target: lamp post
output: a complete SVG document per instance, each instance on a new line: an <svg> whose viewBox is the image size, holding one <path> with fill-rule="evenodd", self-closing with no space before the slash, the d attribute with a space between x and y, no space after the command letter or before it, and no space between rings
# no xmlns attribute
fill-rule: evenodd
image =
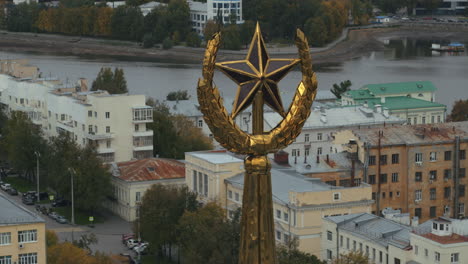
<svg viewBox="0 0 468 264"><path fill-rule="evenodd" d="M34 154L36 156L37 164L37 179L36 177L37 181L37 202L40 202L40 194L39 194L40 192L39 187L40 183L39 166L39 159L41 156L39 152L37 151L35 151Z"/></svg>
<svg viewBox="0 0 468 264"><path fill-rule="evenodd" d="M72 208L71 223L73 225L75 225L74 208L74 176L76 173L76 171L72 168L68 168L69 172L70 172L71 180L71 204Z"/></svg>

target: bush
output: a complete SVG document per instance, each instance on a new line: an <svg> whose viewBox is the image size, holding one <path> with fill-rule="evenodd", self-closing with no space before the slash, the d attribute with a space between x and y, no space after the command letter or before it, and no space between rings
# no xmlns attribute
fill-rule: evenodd
<svg viewBox="0 0 468 264"><path fill-rule="evenodd" d="M201 45L201 40L197 33L194 32L190 32L187 36L186 40L187 46L192 47L200 47Z"/></svg>
<svg viewBox="0 0 468 264"><path fill-rule="evenodd" d="M163 41L162 45L163 49L169 49L173 47L173 43L171 39L169 38L165 38Z"/></svg>
<svg viewBox="0 0 468 264"><path fill-rule="evenodd" d="M150 48L154 46L154 40L152 34L148 33L144 35L143 40L143 47L146 48Z"/></svg>

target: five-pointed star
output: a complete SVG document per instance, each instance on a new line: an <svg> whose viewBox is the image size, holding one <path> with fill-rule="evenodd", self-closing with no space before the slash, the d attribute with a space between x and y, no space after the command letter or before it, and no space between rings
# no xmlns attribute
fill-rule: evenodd
<svg viewBox="0 0 468 264"><path fill-rule="evenodd" d="M234 117L249 106L252 102L257 92L262 91L264 102L277 112L284 117L285 113L282 103L278 86L278 82L301 60L297 59L270 59L267 53L264 41L261 34L259 25L257 24L255 33L251 43L249 51L245 60L216 63L216 67L239 85L237 94L231 115Z"/></svg>

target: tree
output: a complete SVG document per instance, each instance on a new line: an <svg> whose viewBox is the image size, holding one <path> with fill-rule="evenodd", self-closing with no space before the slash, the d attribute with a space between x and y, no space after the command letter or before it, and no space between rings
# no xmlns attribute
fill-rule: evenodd
<svg viewBox="0 0 468 264"><path fill-rule="evenodd" d="M135 232L141 234L143 239L149 242L151 251L158 253L162 255L166 248L170 251L177 240L178 235L177 224L186 210L191 211L196 210L198 203L196 199L196 194L189 191L188 188L157 184L155 184L148 189L143 196L140 208L140 218L135 221Z"/></svg>
<svg viewBox="0 0 468 264"><path fill-rule="evenodd" d="M104 90L112 94L120 94L128 92L127 88L127 84L124 75L123 69L115 68L114 73L111 68L103 67L98 74L95 80L93 81L91 90L94 91L100 90Z"/></svg>
<svg viewBox="0 0 468 264"><path fill-rule="evenodd" d="M81 235L80 239L78 240L73 241L73 244L78 247L87 251L89 252L87 253L92 253L92 251L90 247L93 244L97 244L98 240L95 234L93 233L88 233L90 234L85 234Z"/></svg>
<svg viewBox="0 0 468 264"><path fill-rule="evenodd" d="M332 87L331 91L338 99L341 99L342 94L350 90L350 88L352 85L352 84L350 80L345 80L347 81L342 82L338 85L339 84L333 84L333 89Z"/></svg>
<svg viewBox="0 0 468 264"><path fill-rule="evenodd" d="M345 254L341 254L339 258L337 258L333 259L332 264L366 264L370 263L369 260L370 259L361 252L356 252L350 251L349 253Z"/></svg>
<svg viewBox="0 0 468 264"><path fill-rule="evenodd" d="M455 122L463 121L467 121L468 119L468 99L466 100L460 100L456 101L452 109L452 111L449 117L450 121Z"/></svg>
<svg viewBox="0 0 468 264"><path fill-rule="evenodd" d="M187 35L186 40L187 46L192 47L200 47L201 45L201 40L199 36L196 32L191 32Z"/></svg>
<svg viewBox="0 0 468 264"><path fill-rule="evenodd" d="M29 4L24 2L17 5L13 5L8 8L6 20L7 28L9 31L28 32L32 31L37 32L37 28L35 24L39 16L40 10L40 6L36 3L33 2Z"/></svg>
<svg viewBox="0 0 468 264"><path fill-rule="evenodd" d="M396 13L397 10L405 6L405 2L401 0L378 0L376 4L377 4L377 7L386 13Z"/></svg>
<svg viewBox="0 0 468 264"><path fill-rule="evenodd" d="M305 32L304 32L308 38L309 42L312 46L316 46L318 47L323 46L326 42L328 38L326 27L324 21L322 17L314 17L316 18L311 18L306 22L305 27Z"/></svg>
<svg viewBox="0 0 468 264"><path fill-rule="evenodd" d="M291 239L287 245L281 245L277 246L276 253L277 251L278 264L325 264L325 261L321 261L314 255L307 253L298 250L298 243L297 239Z"/></svg>
<svg viewBox="0 0 468 264"><path fill-rule="evenodd" d="M184 258L188 263L199 264L212 264L219 263L234 264L238 262L238 251L240 238L239 209L232 221L226 218L223 209L214 203L210 203L196 211L186 211L179 221L178 230L179 228L179 237L178 242L181 248Z"/></svg>
<svg viewBox="0 0 468 264"><path fill-rule="evenodd" d="M241 47L240 35L238 26L236 25L229 25L225 27L224 26L222 33L222 37L223 45L225 49L234 50L239 50Z"/></svg>
<svg viewBox="0 0 468 264"><path fill-rule="evenodd" d="M89 255L87 251L76 246L68 242L63 242L65 243L60 243L47 248L47 264L61 264L65 263L70 264L113 264L112 260L108 257L98 252L97 252L95 256Z"/></svg>
<svg viewBox="0 0 468 264"><path fill-rule="evenodd" d="M211 39L215 33L219 31L219 28L215 21L211 20L208 20L205 25L204 31L203 32L205 41L207 41Z"/></svg>
<svg viewBox="0 0 468 264"><path fill-rule="evenodd" d="M144 25L144 18L139 7L135 7L123 5L116 8L112 16L110 25L112 33L112 36L118 39L130 40L139 41L142 39L144 32L143 33Z"/></svg>
<svg viewBox="0 0 468 264"><path fill-rule="evenodd" d="M249 21L245 21L241 26L240 33L240 37L241 43L247 47L250 43L255 30L255 24L253 21L247 20Z"/></svg>
<svg viewBox="0 0 468 264"><path fill-rule="evenodd" d="M167 95L166 100L171 101L188 100L190 99L190 95L188 95L188 91L186 90L178 90L180 91L171 92Z"/></svg>

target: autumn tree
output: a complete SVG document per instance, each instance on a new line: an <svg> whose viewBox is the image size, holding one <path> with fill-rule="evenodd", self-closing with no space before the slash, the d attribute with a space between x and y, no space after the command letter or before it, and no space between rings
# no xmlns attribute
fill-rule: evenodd
<svg viewBox="0 0 468 264"><path fill-rule="evenodd" d="M110 25L113 37L118 39L139 41L142 39L143 35L144 18L139 7L127 6L128 5L123 5L116 8L112 16Z"/></svg>
<svg viewBox="0 0 468 264"><path fill-rule="evenodd" d="M185 211L195 211L199 203L196 200L196 195L188 190L188 188L157 184L155 184L148 189L143 196L140 208L140 218L136 220L134 227L134 231L141 234L142 239L149 242L151 251L161 254L165 251L171 251L172 247L177 241L179 234L176 227L180 219Z"/></svg>
<svg viewBox="0 0 468 264"><path fill-rule="evenodd" d="M112 94L119 94L128 93L126 80L124 74L123 69L117 68L112 73L112 69L107 67L102 67L95 80L93 81L91 90L94 91L100 90L104 90Z"/></svg>
<svg viewBox="0 0 468 264"><path fill-rule="evenodd" d="M203 32L205 41L207 41L211 39L215 33L219 31L219 28L215 21L211 20L208 20L205 25L204 31Z"/></svg>
<svg viewBox="0 0 468 264"><path fill-rule="evenodd" d="M53 245L47 248L47 264L61 264L65 263L70 264L113 264L112 260L108 257L100 253L96 253L95 257L94 255L89 255L87 251L76 246L69 242L64 242Z"/></svg>
<svg viewBox="0 0 468 264"><path fill-rule="evenodd" d="M350 80L345 80L347 81L344 81L339 84L333 84L333 87L329 90L337 97L335 98L341 99L342 94L350 90L352 84Z"/></svg>
<svg viewBox="0 0 468 264"><path fill-rule="evenodd" d="M332 260L332 264L369 264L369 258L362 253L363 252L358 252L350 251L349 253L345 254L341 254L339 257Z"/></svg>
<svg viewBox="0 0 468 264"><path fill-rule="evenodd" d="M324 45L326 42L328 38L327 33L328 35L325 25L325 23L322 17L314 17L316 18L311 18L306 22L305 27L305 32L304 32L308 38L309 42L312 46L320 47Z"/></svg>
<svg viewBox="0 0 468 264"><path fill-rule="evenodd" d="M281 244L277 246L276 251L277 256L278 260L278 264L326 264L326 261L321 261L314 255L300 251L298 248L298 239L291 239L285 244Z"/></svg>
<svg viewBox="0 0 468 264"><path fill-rule="evenodd" d="M466 100L460 100L456 101L449 116L450 121L455 122L463 121L467 121L468 119L468 99Z"/></svg>

